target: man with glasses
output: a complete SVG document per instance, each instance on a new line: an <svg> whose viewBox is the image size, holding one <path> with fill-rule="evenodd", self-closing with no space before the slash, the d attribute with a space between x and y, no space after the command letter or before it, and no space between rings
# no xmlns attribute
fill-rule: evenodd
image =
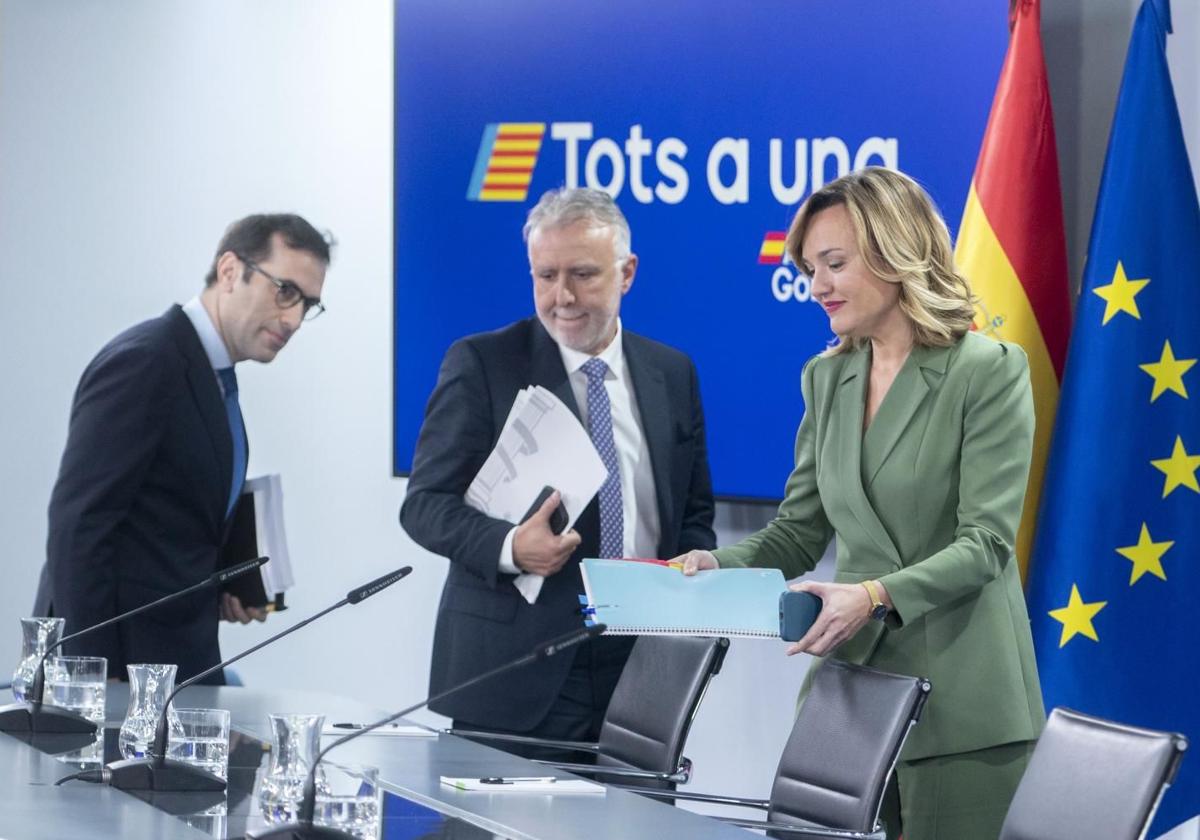
<svg viewBox="0 0 1200 840"><path fill-rule="evenodd" d="M50 502L47 556L34 609L36 614L66 618L65 634L79 630L202 580L213 573L245 478L248 442L238 401L235 364L247 360L270 363L303 324L324 312L320 297L330 256L330 241L298 215L252 215L231 225L221 240L200 295L122 333L104 347L85 370L74 396L66 446ZM206 590L85 637L66 651L107 657L110 677L125 678L127 662L177 663L180 680L220 662L217 619L245 622L265 619L265 611L241 604L234 595Z"/></svg>

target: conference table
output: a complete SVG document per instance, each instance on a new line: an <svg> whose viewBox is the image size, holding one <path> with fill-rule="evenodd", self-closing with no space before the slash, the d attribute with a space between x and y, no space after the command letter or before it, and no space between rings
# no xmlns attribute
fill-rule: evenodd
<svg viewBox="0 0 1200 840"><path fill-rule="evenodd" d="M0 838L6 840L90 840L97 837L146 838L153 840L201 840L216 837L234 838L265 826L256 801L257 783L266 767L269 713L322 713L329 722L367 723L385 716L387 712L333 693L260 690L250 688L195 686L183 690L174 703L177 708L223 708L231 711L230 789L215 809L211 794L136 794L75 780L56 787L54 782L82 767L77 752L64 754L53 735L24 740L0 732ZM425 737L366 734L332 751L326 759L340 764L377 766L384 800L381 840L413 837L470 840L555 840L585 836L592 840L628 840L676 838L695 840L734 840L761 835L610 786L601 794L557 794L464 792L440 783L440 777L536 776L577 777L456 736L438 733ZM105 740L111 755L128 700L126 683L110 683L107 691ZM89 747L93 759L98 758L99 744Z"/></svg>

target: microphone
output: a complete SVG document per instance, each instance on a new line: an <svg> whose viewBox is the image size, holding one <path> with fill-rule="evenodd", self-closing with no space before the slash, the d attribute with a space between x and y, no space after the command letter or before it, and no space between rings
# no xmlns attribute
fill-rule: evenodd
<svg viewBox="0 0 1200 840"><path fill-rule="evenodd" d="M404 578L412 572L412 566L406 566L352 590L342 599L331 606L238 654L223 661L177 685L167 699L157 725L155 737L145 757L112 762L101 771L100 778L86 777L85 781L102 781L122 790L187 791L217 791L225 789L226 781L215 774L201 769L195 765L167 758L168 732L168 715L171 702L180 691L213 673L300 629L333 611L349 604L357 604Z"/></svg>
<svg viewBox="0 0 1200 840"><path fill-rule="evenodd" d="M67 642L132 617L208 587L222 585L226 582L258 568L268 562L269 558L264 556L218 570L204 580L188 587L64 637L48 648L39 661L26 702L10 704L0 707L0 731L23 733L59 733L95 735L98 726L74 711L55 706L43 705L45 676L44 665L50 655Z"/></svg>
<svg viewBox="0 0 1200 840"><path fill-rule="evenodd" d="M484 673L340 738L317 754L309 771L295 821L262 833L252 835L255 840L352 840L354 836L330 827L314 825L316 771L323 757L331 750L347 742L388 724L429 704L503 673L558 654L587 640L600 635L607 629L605 624L599 623L561 635L553 640L541 643L530 653Z"/></svg>

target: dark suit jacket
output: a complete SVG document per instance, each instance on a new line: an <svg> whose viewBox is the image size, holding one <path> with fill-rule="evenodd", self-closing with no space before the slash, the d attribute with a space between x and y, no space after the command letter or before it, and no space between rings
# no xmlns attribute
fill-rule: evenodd
<svg viewBox="0 0 1200 840"><path fill-rule="evenodd" d="M420 432L406 498L399 515L405 530L422 546L451 560L435 630L430 683L431 693L439 692L530 651L535 643L580 627L578 595L583 592L578 559L597 556L599 548L598 502L592 502L575 525L583 543L560 572L546 579L536 604L527 604L512 584L514 576L497 571L502 544L513 523L492 518L467 506L462 496L494 446L519 389L538 384L552 391L578 416L579 412L557 345L535 317L498 330L461 339L448 349ZM652 464L661 532L658 557L672 557L685 550L714 547L713 505L698 381L691 361L679 351L623 330L623 348ZM560 690L571 664L570 655L550 658L432 705L435 711L477 725L521 731L537 726Z"/></svg>
<svg viewBox="0 0 1200 840"><path fill-rule="evenodd" d="M64 633L73 632L203 580L215 571L226 527L225 514L231 482L232 440L218 383L195 329L178 305L161 316L132 327L105 346L84 372L74 398L66 447L50 502L47 558L34 612L66 618ZM180 681L220 661L218 642L218 592L209 589L67 644L68 652L107 657L110 676L126 677L125 665L138 662L177 663Z"/></svg>

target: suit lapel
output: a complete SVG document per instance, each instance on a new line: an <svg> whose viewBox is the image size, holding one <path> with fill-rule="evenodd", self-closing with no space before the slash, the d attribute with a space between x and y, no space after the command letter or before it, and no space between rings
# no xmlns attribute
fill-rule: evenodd
<svg viewBox="0 0 1200 840"><path fill-rule="evenodd" d="M576 401L558 346L538 320L532 319L530 339L530 384L544 387L553 393L582 421L580 409Z"/></svg>
<svg viewBox="0 0 1200 840"><path fill-rule="evenodd" d="M862 477L864 486L869 487L880 468L897 444L930 390L920 371L920 356L923 348L913 348L901 369L897 374L869 427L863 436L862 453Z"/></svg>
<svg viewBox="0 0 1200 840"><path fill-rule="evenodd" d="M907 429L931 391L929 372L944 373L950 348L915 347L890 388L876 416L864 436L862 473L864 486L869 487Z"/></svg>
<svg viewBox="0 0 1200 840"><path fill-rule="evenodd" d="M671 407L663 371L653 366L641 351L637 336L623 331L623 351L626 365L628 369L641 422L641 429L649 452L654 480L660 535L673 533L679 525L670 518L670 511L674 510L671 485L674 424L671 417Z"/></svg>
<svg viewBox="0 0 1200 840"><path fill-rule="evenodd" d="M582 424L582 417L557 344L537 319L533 317L530 330L528 384L541 386L549 390L567 406ZM599 552L599 536L600 530L598 497L594 497L581 513L575 524L575 529L583 540L572 557L596 557ZM577 563L573 563L568 567L578 581ZM495 434L499 436L502 417L496 424Z"/></svg>
<svg viewBox="0 0 1200 840"><path fill-rule="evenodd" d="M862 428L870 358L870 351L862 350L853 353L840 373L836 398L836 420L827 431L831 441L832 449L845 463L834 466L836 473L841 477L846 503L863 529L877 545L885 557L897 568L902 566L899 552L866 495L863 482L862 457L863 443Z"/></svg>
<svg viewBox="0 0 1200 840"><path fill-rule="evenodd" d="M207 356L191 322L178 306L168 312L178 339L178 344L187 362L187 381L213 449L216 469L214 475L220 496L220 521L224 513L232 480L233 442L218 383Z"/></svg>

